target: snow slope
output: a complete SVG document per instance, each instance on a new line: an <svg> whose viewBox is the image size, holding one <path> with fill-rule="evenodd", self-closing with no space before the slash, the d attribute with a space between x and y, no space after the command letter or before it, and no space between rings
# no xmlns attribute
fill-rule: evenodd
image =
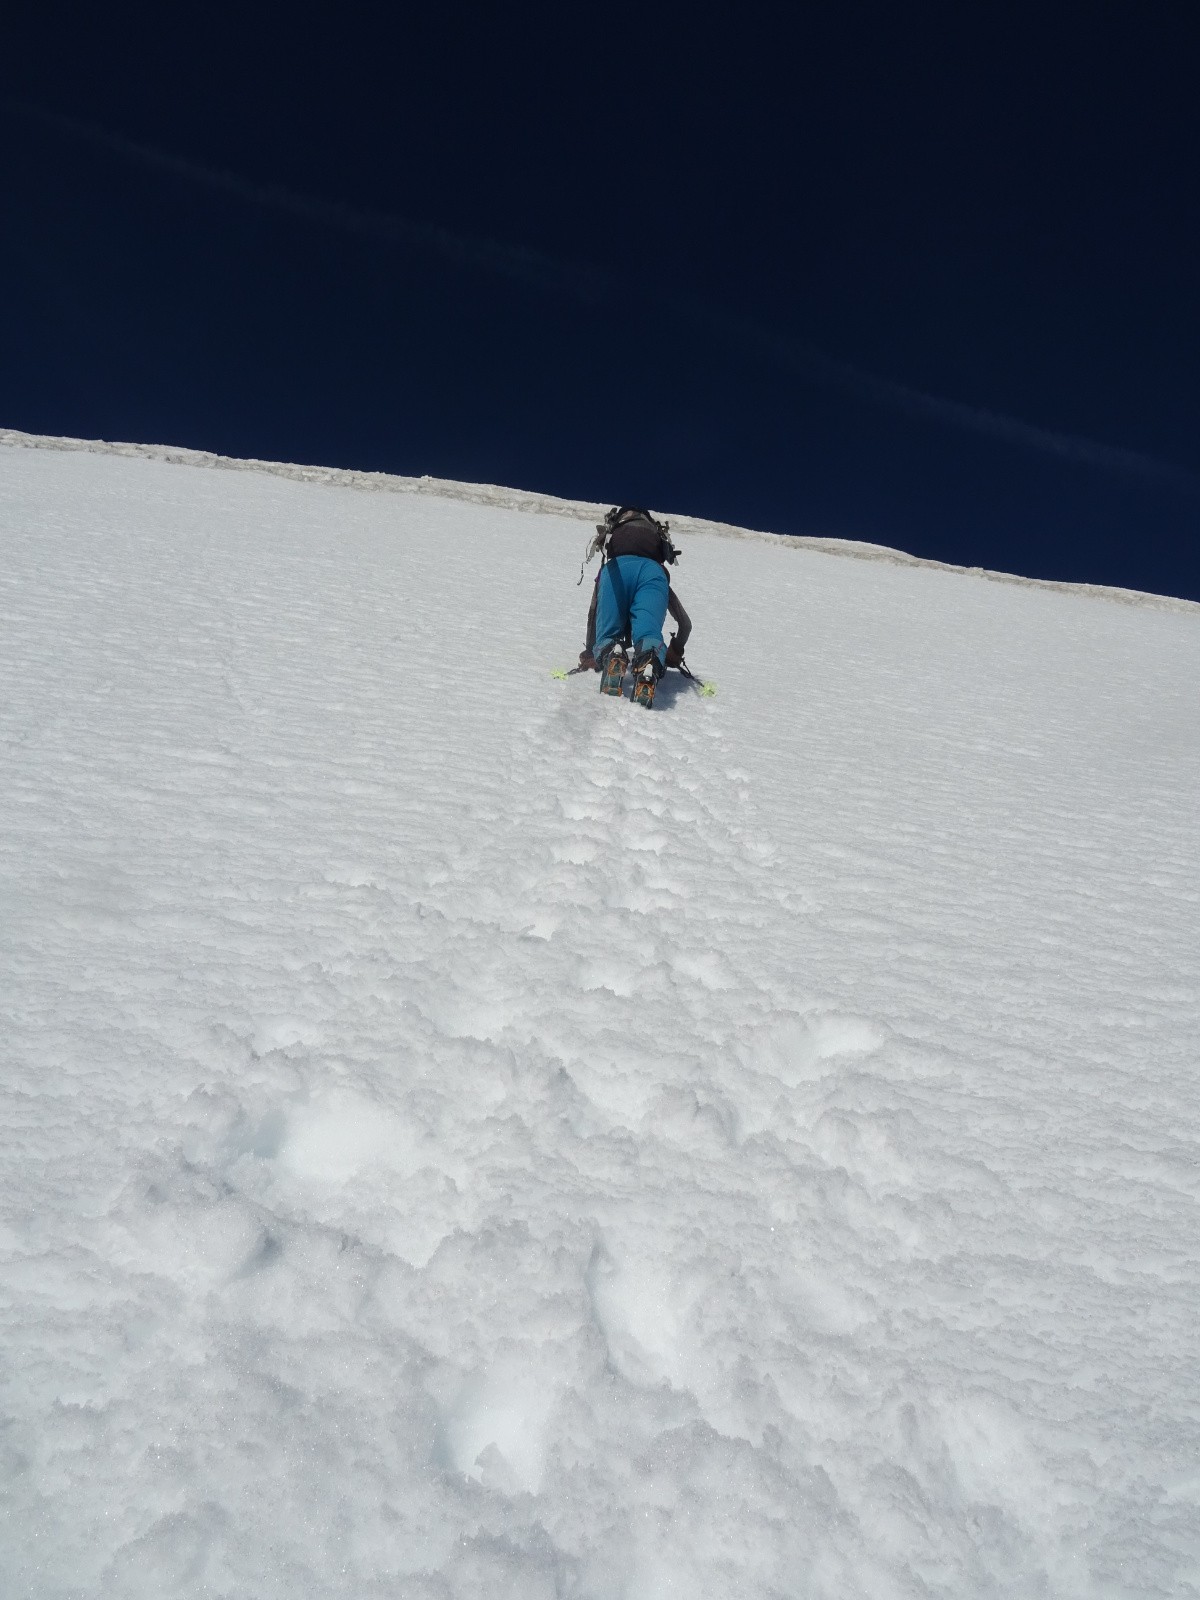
<svg viewBox="0 0 1200 1600"><path fill-rule="evenodd" d="M580 521L427 495L399 496L115 456L0 448L0 1592L7 1596L663 1597L1180 1595L1200 1593L1200 821L1200 610L1158 610L715 534L690 534L675 581L697 625L690 657L721 689L710 701L670 678L653 713L601 699L593 679L552 680L581 642Z"/></svg>

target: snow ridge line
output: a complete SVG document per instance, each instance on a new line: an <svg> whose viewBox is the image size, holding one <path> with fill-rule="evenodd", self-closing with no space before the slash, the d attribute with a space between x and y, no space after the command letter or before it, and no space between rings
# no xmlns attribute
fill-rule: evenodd
<svg viewBox="0 0 1200 1600"><path fill-rule="evenodd" d="M378 492L417 494L539 515L550 515L591 522L604 515L607 505L562 498L546 493L423 476L411 477L381 472L237 458L180 446L143 444L32 434L0 427L0 447L68 451L150 459L173 464L263 473L296 481ZM688 515L666 512L674 529L682 533L765 540L831 555L941 571L1012 585L1105 600L1159 611L1200 613L1200 603L1179 597L1089 583L1034 578L978 567L947 563L869 542L752 530Z"/></svg>

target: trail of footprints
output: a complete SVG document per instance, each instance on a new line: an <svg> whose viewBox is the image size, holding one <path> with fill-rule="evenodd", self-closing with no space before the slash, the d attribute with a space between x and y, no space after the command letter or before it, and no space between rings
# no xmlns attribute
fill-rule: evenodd
<svg viewBox="0 0 1200 1600"><path fill-rule="evenodd" d="M745 1435L748 1426L712 1359L726 1319L755 1318L755 1298L728 1300L735 1280L715 1254L690 1242L692 1207L761 1211L756 1179L739 1150L766 1129L800 1139L804 1158L855 1160L853 1133L781 1125L780 1100L807 1094L843 1059L872 1054L883 1036L858 1019L784 1014L741 963L742 928L788 914L771 850L756 823L752 778L724 762L719 714L699 702L657 714L579 693L517 733L508 811L481 830L466 865L431 890L419 960L398 949L396 965L419 1020L428 1077L384 1109L351 1076L314 1087L271 1148L273 1204L353 1228L362 1246L396 1253L419 1275L436 1274L456 1238L481 1251L479 1293L514 1271L496 1230L518 1225L548 1243L518 1267L537 1286L531 1308L547 1293L546 1272L585 1308L585 1321L548 1346L562 1371L553 1379L470 1307L441 1309L456 1329L453 1359L443 1354L434 1397L443 1420L443 1464L502 1497L541 1493L558 1398L584 1383L592 1340L634 1396L666 1384L722 1433ZM407 1328L436 1354L445 1326ZM642 1152L626 1175L618 1149ZM541 1256L559 1238L555 1267ZM664 1274L660 1252L683 1266Z"/></svg>

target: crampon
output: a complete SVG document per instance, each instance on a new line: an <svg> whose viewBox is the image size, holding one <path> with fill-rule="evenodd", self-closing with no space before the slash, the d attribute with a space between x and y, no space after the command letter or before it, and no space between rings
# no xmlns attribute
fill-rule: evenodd
<svg viewBox="0 0 1200 1600"><path fill-rule="evenodd" d="M618 644L602 654L601 667L602 674L600 688L602 693L619 697L622 692L624 675L628 665L628 659L622 646Z"/></svg>

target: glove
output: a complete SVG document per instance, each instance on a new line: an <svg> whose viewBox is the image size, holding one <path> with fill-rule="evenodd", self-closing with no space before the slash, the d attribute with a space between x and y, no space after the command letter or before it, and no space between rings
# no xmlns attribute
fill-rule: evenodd
<svg viewBox="0 0 1200 1600"><path fill-rule="evenodd" d="M586 649L580 652L579 659L579 667L584 670L600 670L591 652Z"/></svg>
<svg viewBox="0 0 1200 1600"><path fill-rule="evenodd" d="M673 636L666 652L666 666L679 668L683 661L683 650L677 643L677 636Z"/></svg>

